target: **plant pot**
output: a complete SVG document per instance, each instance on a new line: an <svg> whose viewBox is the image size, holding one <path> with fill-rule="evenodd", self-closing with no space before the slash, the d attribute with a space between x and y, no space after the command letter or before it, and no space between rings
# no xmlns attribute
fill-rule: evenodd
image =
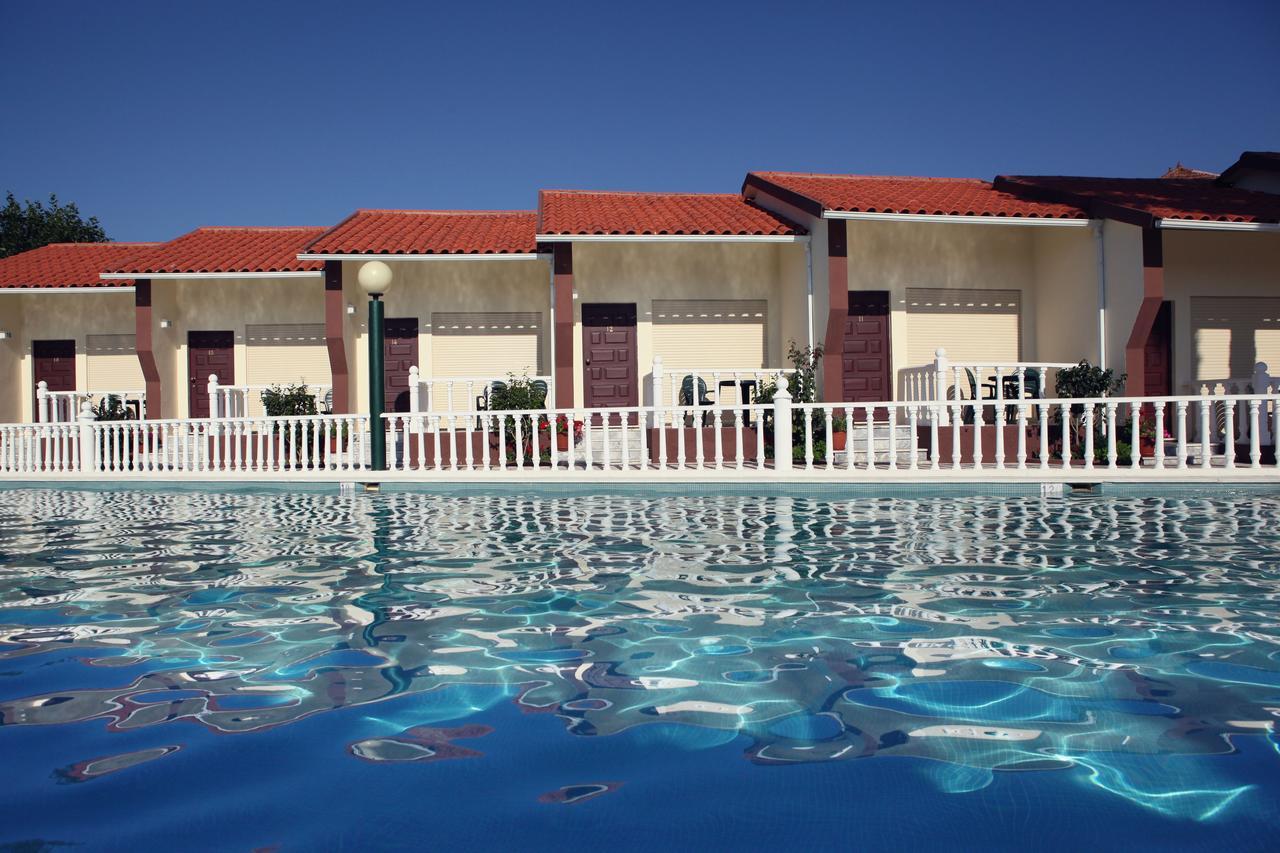
<svg viewBox="0 0 1280 853"><path fill-rule="evenodd" d="M843 451L846 449L847 433L846 431L835 431L832 436L833 442L833 447L834 451Z"/></svg>
<svg viewBox="0 0 1280 853"><path fill-rule="evenodd" d="M567 452L569 448L569 438L568 434L557 434L556 438L557 444L557 450L560 452Z"/></svg>

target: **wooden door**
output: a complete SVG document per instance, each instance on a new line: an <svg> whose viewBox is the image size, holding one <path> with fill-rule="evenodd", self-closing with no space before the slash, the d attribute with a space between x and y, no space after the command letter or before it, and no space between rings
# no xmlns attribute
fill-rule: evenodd
<svg viewBox="0 0 1280 853"><path fill-rule="evenodd" d="M887 401L891 399L889 293L885 291L849 291L848 296L848 310L842 342L842 389L844 402Z"/></svg>
<svg viewBox="0 0 1280 853"><path fill-rule="evenodd" d="M45 381L48 391L76 391L75 340L37 340L32 342L32 350L34 366L33 397L35 404L33 421L39 419L38 382ZM68 421L74 418L76 413L69 411L69 403L63 403L68 409L55 413L52 400L49 413L52 420Z"/></svg>
<svg viewBox="0 0 1280 853"><path fill-rule="evenodd" d="M1172 302L1164 301L1161 305L1152 327L1144 348L1144 396L1168 396L1172 394Z"/></svg>
<svg viewBox="0 0 1280 853"><path fill-rule="evenodd" d="M635 303L591 303L582 305L584 404L590 408L639 406L637 357L637 311Z"/></svg>
<svg viewBox="0 0 1280 853"><path fill-rule="evenodd" d="M210 405L208 393L208 382L210 374L217 375L219 385L235 385L234 354L234 333L230 331L189 331L188 336L188 375L189 379L188 398L189 418L210 418Z"/></svg>
<svg viewBox="0 0 1280 853"><path fill-rule="evenodd" d="M418 331L419 325L417 317L405 318L385 318L384 323L384 388L386 408L390 412L410 412L409 369L418 364L419 354Z"/></svg>

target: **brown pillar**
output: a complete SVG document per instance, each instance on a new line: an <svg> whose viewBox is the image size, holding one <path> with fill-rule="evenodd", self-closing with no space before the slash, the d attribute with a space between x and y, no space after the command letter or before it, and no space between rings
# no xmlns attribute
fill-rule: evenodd
<svg viewBox="0 0 1280 853"><path fill-rule="evenodd" d="M553 294L555 317L555 351L553 355L555 388L555 408L572 408L574 404L574 368L573 361L575 325L574 321L572 243L553 243Z"/></svg>
<svg viewBox="0 0 1280 853"><path fill-rule="evenodd" d="M332 411L336 414L350 413L349 377L345 347L344 325L345 311L341 261L326 261L324 265L325 311L325 336L332 381Z"/></svg>
<svg viewBox="0 0 1280 853"><path fill-rule="evenodd" d="M1145 392L1145 349L1152 329L1164 298L1164 273L1162 251L1162 232L1154 227L1148 226L1143 228L1142 238L1143 260L1143 298L1125 349L1125 362L1126 372L1125 393L1129 396L1143 396Z"/></svg>
<svg viewBox="0 0 1280 853"><path fill-rule="evenodd" d="M135 279L135 348L144 379L146 396L146 410L148 419L159 419L163 417L162 400L162 386L153 348L152 283L150 279Z"/></svg>
<svg viewBox="0 0 1280 853"><path fill-rule="evenodd" d="M847 222L841 219L832 219L827 222L828 235L827 244L828 270L828 307L826 331L823 343L824 352L822 362L823 375L822 398L824 402L840 402L843 398L843 338L848 312Z"/></svg>

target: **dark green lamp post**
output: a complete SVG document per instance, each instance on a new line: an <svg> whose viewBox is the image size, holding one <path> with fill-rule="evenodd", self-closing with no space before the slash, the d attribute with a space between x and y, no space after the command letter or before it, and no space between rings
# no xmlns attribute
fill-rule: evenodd
<svg viewBox="0 0 1280 853"><path fill-rule="evenodd" d="M391 285L392 273L390 267L382 261L371 261L362 265L357 273L360 289L370 297L368 326L369 354L369 388L371 455L371 469L377 471L386 470L386 432L382 416L385 409L384 366L384 304L381 298Z"/></svg>

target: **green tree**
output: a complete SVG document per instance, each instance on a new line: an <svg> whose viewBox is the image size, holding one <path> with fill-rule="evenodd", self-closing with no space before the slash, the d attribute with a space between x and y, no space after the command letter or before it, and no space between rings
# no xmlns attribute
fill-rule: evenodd
<svg viewBox="0 0 1280 853"><path fill-rule="evenodd" d="M0 212L0 258L6 257L56 242L109 242L108 238L96 217L84 219L74 203L62 204L55 195L50 195L48 205L37 201L26 200L24 207L10 191Z"/></svg>

